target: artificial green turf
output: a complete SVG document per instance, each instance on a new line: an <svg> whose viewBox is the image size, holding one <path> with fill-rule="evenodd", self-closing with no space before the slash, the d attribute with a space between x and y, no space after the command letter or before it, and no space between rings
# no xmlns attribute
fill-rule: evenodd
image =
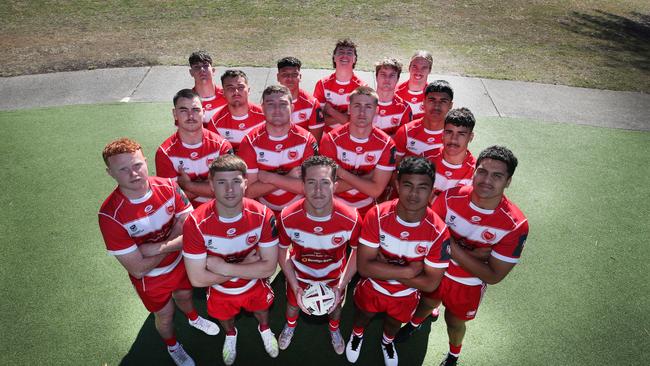
<svg viewBox="0 0 650 366"><path fill-rule="evenodd" d="M479 365L508 364L645 364L650 358L648 343L650 336L648 261L650 174L650 133L645 133L515 119L479 118L475 139L470 146L475 155L486 146L497 143L511 147L521 161L508 192L530 219L530 235L521 262L503 283L489 287L476 321L469 323L462 359L464 364ZM113 181L105 174L100 152L106 141L125 135L140 141L152 164L155 147L174 131L168 104L117 104L0 112L1 202L0 229L3 234L0 264L2 299L0 306L1 344L4 364L161 364L170 363L155 331L152 320L133 291L123 268L106 253L96 222L97 208L113 188ZM344 357L333 354L323 321L302 319L292 346L271 364L302 364L307 356L315 364L346 364ZM401 364L438 363L447 348L446 334L440 321L399 347ZM223 334L213 338L198 334L177 317L179 338L200 364L219 364ZM239 365L268 360L255 329L253 319L245 316L240 321ZM380 323L375 320L368 331L359 363L382 364L379 346ZM275 284L277 303L273 309L271 326L278 335L283 322L284 293L280 275ZM352 308L349 300L341 323L345 339L349 336ZM197 293L198 309L205 314L205 303Z"/></svg>

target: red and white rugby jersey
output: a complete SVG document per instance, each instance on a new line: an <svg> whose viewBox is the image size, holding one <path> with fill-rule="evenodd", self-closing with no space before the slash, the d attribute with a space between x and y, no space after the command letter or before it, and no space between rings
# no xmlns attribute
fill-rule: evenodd
<svg viewBox="0 0 650 366"><path fill-rule="evenodd" d="M442 141L443 129L434 131L426 129L422 118L412 121L400 127L395 134L394 138L398 156L424 156L428 153L430 155L436 154L430 150L441 149L443 145Z"/></svg>
<svg viewBox="0 0 650 366"><path fill-rule="evenodd" d="M101 206L98 215L100 229L109 254L116 256L123 255L136 251L141 244L158 242L167 239L176 217L192 211L192 206L180 188L170 178L149 177L149 191L141 198L132 201L123 195L118 187L111 193ZM154 277L171 272L181 260L180 252L174 252L169 254L154 268L144 276ZM137 281L131 275L132 281Z"/></svg>
<svg viewBox="0 0 650 366"><path fill-rule="evenodd" d="M356 175L365 175L376 169L392 172L395 168L395 146L392 139L385 133L374 126L368 138L364 139L359 139L352 136L349 130L349 123L323 135L319 150L320 154L336 161L340 167ZM374 199L360 192L356 188L336 194L343 202L360 210L374 203Z"/></svg>
<svg viewBox="0 0 650 366"><path fill-rule="evenodd" d="M373 120L373 125L384 131L390 136L394 135L399 127L411 121L412 117L411 109L408 104L404 102L401 98L395 95L392 101L388 103L379 102L377 112Z"/></svg>
<svg viewBox="0 0 650 366"><path fill-rule="evenodd" d="M408 80L407 80L397 85L396 91L396 95L403 99L411 108L413 115L412 119L416 119L421 118L424 114L424 108L423 104L424 98L424 90L416 92L409 90L408 84Z"/></svg>
<svg viewBox="0 0 650 366"><path fill-rule="evenodd" d="M324 126L324 123L319 101L307 92L299 88L299 95L293 102L293 111L291 115L291 122L307 130L311 130L320 128Z"/></svg>
<svg viewBox="0 0 650 366"><path fill-rule="evenodd" d="M452 188L439 195L432 205L433 210L446 222L452 236L456 239L462 239L465 245L471 247L492 247L491 255L500 260L511 263L517 263L523 250L528 233L528 220L515 204L509 201L504 195L498 207L494 210L482 209L471 202L472 185ZM452 260L445 275L455 281L468 285L482 285L482 281L462 268Z"/></svg>
<svg viewBox="0 0 650 366"><path fill-rule="evenodd" d="M278 223L280 248L287 248L291 246L290 255L298 280L308 283L315 281L331 282L340 279L346 265L348 245L356 250L361 224L357 210L334 199L332 214L326 217L314 217L308 214L304 207L304 198L283 209Z"/></svg>
<svg viewBox="0 0 650 366"><path fill-rule="evenodd" d="M344 82L338 81L336 78L336 72L318 81L315 87L313 95L321 104L328 103L340 112L345 113L347 112L349 104L349 97L350 93L360 86L364 86L368 85L354 74L353 75L350 81ZM340 126L341 124L325 126L325 132L328 132Z"/></svg>
<svg viewBox="0 0 650 366"><path fill-rule="evenodd" d="M263 248L277 246L277 229L275 225L275 218L272 211L260 203L244 197L242 213L235 218L227 218L219 217L214 200L200 206L186 220L183 229L183 254L186 258L195 259L202 259L208 256L219 256L229 263L241 263L249 253L259 247ZM222 293L233 295L242 294L254 286L258 279L247 280L249 279L232 278L232 280L211 286Z"/></svg>
<svg viewBox="0 0 650 366"><path fill-rule="evenodd" d="M476 159L473 156L469 150L468 150L465 158L461 164L455 165L445 161L443 152L439 150L434 150L436 153L432 155L426 154L424 155L435 164L435 173L434 191L436 195L451 188L459 186L471 185L474 172Z"/></svg>
<svg viewBox="0 0 650 366"><path fill-rule="evenodd" d="M217 85L215 86L214 96L205 98L201 97L201 100L204 111L203 123L206 124L210 121L214 114L218 112L219 108L223 107L228 104L223 94L223 89ZM191 89L197 94L195 87Z"/></svg>
<svg viewBox="0 0 650 366"><path fill-rule="evenodd" d="M364 245L374 248L379 248L380 253L385 257L390 264L402 266L408 265L409 262L422 261L427 265L436 268L447 268L449 264L448 249L450 234L441 218L428 207L425 216L420 222L414 223L404 221L397 214L397 199L380 204L368 211L365 217L359 242ZM397 297L406 296L418 290L408 287L395 280L381 280L369 278L374 289L386 295Z"/></svg>
<svg viewBox="0 0 650 366"><path fill-rule="evenodd" d="M157 176L176 179L181 168L186 172L192 181L207 180L210 165L214 159L225 154L231 154L233 150L229 142L217 134L206 129L203 129L203 137L201 143L194 145L189 145L182 142L177 132L164 141L158 149L155 158ZM210 197L198 197L191 201L194 207L195 207L210 200Z"/></svg>
<svg viewBox="0 0 650 366"><path fill-rule="evenodd" d="M248 113L243 116L233 116L227 106L222 108L213 116L211 121L207 124L207 129L220 135L230 142L236 152L238 151L239 145L246 134L247 134L256 127L264 124L265 118L261 106L249 103Z"/></svg>
<svg viewBox="0 0 650 366"><path fill-rule="evenodd" d="M254 129L243 138L238 154L245 162L248 168L247 173L257 173L261 170L268 171L284 175L294 168L300 166L303 161L318 152L318 147L316 141L312 134L299 126L293 125L285 136L281 137L269 136L265 124ZM277 189L269 194L258 198L260 202L277 212L290 203L303 196L280 189Z"/></svg>

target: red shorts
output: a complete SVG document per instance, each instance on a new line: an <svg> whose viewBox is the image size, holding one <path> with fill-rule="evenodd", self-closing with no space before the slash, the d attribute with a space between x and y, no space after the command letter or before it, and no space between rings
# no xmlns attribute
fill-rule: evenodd
<svg viewBox="0 0 650 366"><path fill-rule="evenodd" d="M209 315L219 320L227 320L233 318L243 310L251 312L267 311L274 301L274 292L266 280L259 279L254 286L244 293L235 295L225 294L217 290L212 287L208 287L207 299L207 310Z"/></svg>
<svg viewBox="0 0 650 366"><path fill-rule="evenodd" d="M291 289L287 282L286 285L286 292L287 304L288 304L294 307L298 307L298 304L296 299L295 294ZM307 288L309 284L302 282L298 279L298 284L303 290ZM342 294L343 299L341 300L341 304L343 304L345 299L345 290ZM328 284L325 284L329 287L333 289L333 287ZM331 281L334 283L337 281Z"/></svg>
<svg viewBox="0 0 650 366"><path fill-rule="evenodd" d="M159 311L168 303L172 296L172 292L179 290L191 290L192 286L187 276L183 260L181 260L175 268L169 273L154 277L149 277L145 276L141 279L135 279L131 277L132 282L138 294L147 310L151 312L155 312Z"/></svg>
<svg viewBox="0 0 650 366"><path fill-rule="evenodd" d="M379 292L373 288L372 283L367 279L361 279L354 290L354 303L361 311L372 313L385 313L389 316L403 323L408 322L411 318L416 309L419 302L419 292L415 291L407 296L397 297L389 296Z"/></svg>
<svg viewBox="0 0 650 366"><path fill-rule="evenodd" d="M487 286L486 284L471 286L460 283L443 276L440 284L436 290L430 293L424 293L423 296L436 300L441 300L446 309L458 318L466 321L474 319Z"/></svg>

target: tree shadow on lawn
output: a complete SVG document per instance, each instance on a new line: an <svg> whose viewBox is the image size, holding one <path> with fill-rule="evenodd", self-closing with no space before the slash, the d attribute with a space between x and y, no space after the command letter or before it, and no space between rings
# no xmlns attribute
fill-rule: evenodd
<svg viewBox="0 0 650 366"><path fill-rule="evenodd" d="M249 365L263 363L267 365L349 365L344 355L336 355L330 343L327 317L316 317L301 315L291 344L287 350L281 351L277 358L271 359L265 351L257 329L257 320L250 314L240 314L237 318L238 337L236 365ZM221 353L224 340L223 328L217 336L209 336L189 326L185 316L178 310L175 317L176 337L198 365L218 365L223 364ZM153 315L151 313L144 322L131 348L121 361L120 365L174 365L155 328ZM384 363L380 345L382 330L383 316L377 316L366 330L361 353L357 365L380 365ZM406 365L420 365L424 362L430 330L430 321L427 321L421 330L407 342L396 346L400 363ZM285 280L281 272L272 283L275 299L270 316L270 325L277 338L285 322L284 312L286 307ZM352 299L353 288L357 281L356 277L349 286L341 320L341 331L346 342L351 332L354 307ZM207 316L205 293L205 289L194 289L194 300L197 310L203 317Z"/></svg>
<svg viewBox="0 0 650 366"><path fill-rule="evenodd" d="M574 33L600 40L596 49L590 47L591 51L602 53L609 58L612 66L628 68L633 67L646 72L650 71L650 15L632 11L627 17L597 10L593 14L578 12L572 12L570 16L564 20L560 21L564 28Z"/></svg>

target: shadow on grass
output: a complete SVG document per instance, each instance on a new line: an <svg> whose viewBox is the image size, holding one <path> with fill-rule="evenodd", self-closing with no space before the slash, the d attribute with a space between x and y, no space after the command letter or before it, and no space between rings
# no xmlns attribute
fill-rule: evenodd
<svg viewBox="0 0 650 366"><path fill-rule="evenodd" d="M240 314L237 319L238 337L236 365L245 365L262 364L269 365L349 365L344 355L337 355L331 347L327 317L313 317L301 315L291 346L275 359L271 359L264 350L257 328L257 320L251 314ZM223 365L221 354L224 338L223 329L218 336L208 336L189 326L183 314L177 311L175 319L177 337L198 365ZM149 315L143 324L131 348L121 361L121 365L173 365L155 328L153 315ZM384 361L380 347L383 316L378 316L366 330L360 357L356 364L363 365L382 365ZM406 343L397 345L400 364L409 365L420 365L424 362L430 330L430 322L427 322L421 331ZM281 272L272 283L276 298L271 310L271 327L277 337L285 323L284 312L286 305L284 278ZM352 298L352 290L356 282L356 278L350 285L341 320L341 332L347 342L351 331L354 308ZM207 315L204 289L195 289L194 298L197 310L203 317Z"/></svg>
<svg viewBox="0 0 650 366"><path fill-rule="evenodd" d="M572 12L570 16L560 23L567 29L577 34L597 39L601 41L594 51L605 54L610 60L612 66L623 67L633 67L645 71L650 71L650 15L636 12L632 12L627 17L597 10L593 13Z"/></svg>

